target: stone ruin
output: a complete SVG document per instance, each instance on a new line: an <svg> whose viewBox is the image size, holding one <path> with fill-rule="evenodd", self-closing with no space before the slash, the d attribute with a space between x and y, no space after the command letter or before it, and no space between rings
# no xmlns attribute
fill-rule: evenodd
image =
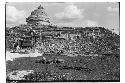
<svg viewBox="0 0 125 83"><path fill-rule="evenodd" d="M34 52L36 51L40 53L50 53L50 54L54 53L59 55L62 54L67 54L73 56L75 56L81 54L85 54L87 55L93 53L97 53L99 49L100 50L108 50L108 52L111 48L105 45L101 47L101 49L98 48L99 45L94 46L94 42L98 44L97 40L100 38L104 38L104 37L107 33L112 35L113 33L110 31L109 31L102 27L84 27L86 28L78 27L59 27L58 25L56 26L49 20L51 20L47 14L43 6L42 7L41 5L36 8L38 9L33 10L28 18L26 18L26 20L27 24L24 24L10 28L7 32L6 30L6 46L10 49L11 49L15 52L20 52L25 53ZM107 39L104 39L105 42L107 42ZM118 35L113 35L116 36ZM93 42L91 41L95 41Z"/></svg>

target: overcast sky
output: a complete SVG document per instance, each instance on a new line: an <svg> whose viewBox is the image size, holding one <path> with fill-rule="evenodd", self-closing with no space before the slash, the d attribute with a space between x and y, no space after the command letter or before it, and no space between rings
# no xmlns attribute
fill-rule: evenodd
<svg viewBox="0 0 125 83"><path fill-rule="evenodd" d="M83 2L65 3L53 3L55 2L50 3L36 3L32 2L32 3L27 2L23 3L19 2L18 3L10 2L11 3L6 3L6 22L7 26L13 26L22 24L26 24L26 17L28 17L32 11L38 7L41 4L43 5L48 15L51 19L53 23L55 23L59 25L72 26L79 26L83 27L88 26L100 26L111 29L112 31L114 28L114 32L119 33L119 3L109 2Z"/></svg>

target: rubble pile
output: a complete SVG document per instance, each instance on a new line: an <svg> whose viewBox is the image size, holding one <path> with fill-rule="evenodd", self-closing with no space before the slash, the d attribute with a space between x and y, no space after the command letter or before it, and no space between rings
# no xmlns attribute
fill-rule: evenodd
<svg viewBox="0 0 125 83"><path fill-rule="evenodd" d="M49 17L47 15L44 8L40 5L36 10L32 11L30 16L27 18L26 19L27 24L22 25L13 27L9 29L7 29L6 34L6 46L8 50L13 50L11 51L22 53L26 53L35 52L36 50L40 53L51 53L60 54L75 55L73 56L80 55L99 54L101 53L106 54L106 52L110 54L111 53L118 52L119 50L120 44L120 36L107 29L106 29L103 27L84 27L86 28L80 27L60 27L52 25L52 24Z"/></svg>

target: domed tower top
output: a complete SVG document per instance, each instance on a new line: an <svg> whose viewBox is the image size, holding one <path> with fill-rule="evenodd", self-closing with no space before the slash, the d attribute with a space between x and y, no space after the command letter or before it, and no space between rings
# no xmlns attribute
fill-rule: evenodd
<svg viewBox="0 0 125 83"><path fill-rule="evenodd" d="M26 22L29 24L34 24L35 25L42 24L46 25L50 23L50 19L47 15L47 13L46 13L44 8L42 8L44 7L40 5L39 7L38 5L38 8L36 10L32 11L30 16L27 18L26 17Z"/></svg>
<svg viewBox="0 0 125 83"><path fill-rule="evenodd" d="M44 9L43 6L39 5L41 6L38 6L38 9Z"/></svg>

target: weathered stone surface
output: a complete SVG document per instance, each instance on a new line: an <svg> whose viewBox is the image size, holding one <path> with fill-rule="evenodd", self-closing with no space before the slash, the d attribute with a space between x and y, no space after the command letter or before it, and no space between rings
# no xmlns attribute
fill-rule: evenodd
<svg viewBox="0 0 125 83"><path fill-rule="evenodd" d="M34 70L20 70L22 71L17 70L12 72L11 72L7 74L7 79L10 80L25 80L24 76L29 74L34 72L32 71Z"/></svg>
<svg viewBox="0 0 125 83"><path fill-rule="evenodd" d="M46 13L44 8L40 5L37 9L31 12L31 14L27 19L26 17L26 22L29 24L40 25L38 24L45 25L50 25L50 19L47 15L47 13Z"/></svg>

